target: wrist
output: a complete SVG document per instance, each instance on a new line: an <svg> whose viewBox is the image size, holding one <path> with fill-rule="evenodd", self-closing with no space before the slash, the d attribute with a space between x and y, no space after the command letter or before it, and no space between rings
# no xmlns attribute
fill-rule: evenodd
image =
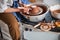
<svg viewBox="0 0 60 40"><path fill-rule="evenodd" d="M21 10L17 8L17 10L16 8L17 12L20 12Z"/></svg>

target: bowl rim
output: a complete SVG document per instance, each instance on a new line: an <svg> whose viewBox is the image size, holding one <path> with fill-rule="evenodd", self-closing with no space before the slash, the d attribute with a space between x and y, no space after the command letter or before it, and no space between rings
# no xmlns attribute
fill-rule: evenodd
<svg viewBox="0 0 60 40"><path fill-rule="evenodd" d="M54 10L57 10L60 9L60 4L53 5L49 7L50 11L54 11ZM56 6L57 6L57 7ZM55 7L56 7L56 8ZM58 7L59 7L59 8ZM54 9L53 8L54 8ZM53 10L52 10L53 9Z"/></svg>
<svg viewBox="0 0 60 40"><path fill-rule="evenodd" d="M47 5L44 3L32 3L29 5L35 5L33 4L42 5L46 6L47 10L45 13L41 14L42 15L48 13L49 11L48 5ZM39 15L27 15L23 13L20 13L26 16L41 16Z"/></svg>

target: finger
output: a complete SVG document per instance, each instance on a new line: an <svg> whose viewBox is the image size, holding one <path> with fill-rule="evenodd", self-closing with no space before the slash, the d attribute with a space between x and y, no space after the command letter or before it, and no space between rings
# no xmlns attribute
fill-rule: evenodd
<svg viewBox="0 0 60 40"><path fill-rule="evenodd" d="M17 7L20 9L24 9L24 7Z"/></svg>

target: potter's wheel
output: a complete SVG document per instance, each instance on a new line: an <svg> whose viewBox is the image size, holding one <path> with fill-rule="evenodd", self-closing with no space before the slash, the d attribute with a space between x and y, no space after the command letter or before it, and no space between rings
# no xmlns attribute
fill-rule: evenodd
<svg viewBox="0 0 60 40"><path fill-rule="evenodd" d="M27 19L23 17L21 20L22 23L28 25L34 26L35 25L39 23L37 22L32 22ZM51 16L50 12L47 17L49 16L49 18L45 18L44 20L41 21L49 22L47 21L58 20L52 17ZM60 32L60 28L55 28L53 29L49 30L52 32ZM38 27L36 28L40 30L40 28Z"/></svg>

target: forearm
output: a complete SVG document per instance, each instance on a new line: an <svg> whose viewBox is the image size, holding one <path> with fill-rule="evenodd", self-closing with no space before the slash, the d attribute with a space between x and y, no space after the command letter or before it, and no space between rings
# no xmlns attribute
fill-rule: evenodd
<svg viewBox="0 0 60 40"><path fill-rule="evenodd" d="M8 8L3 12L6 13L16 12L20 12L21 10L17 8Z"/></svg>

